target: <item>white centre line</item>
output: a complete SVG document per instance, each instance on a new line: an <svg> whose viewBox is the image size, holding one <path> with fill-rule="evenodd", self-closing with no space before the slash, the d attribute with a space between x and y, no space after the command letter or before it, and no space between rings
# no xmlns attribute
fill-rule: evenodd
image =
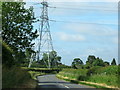
<svg viewBox="0 0 120 90"><path fill-rule="evenodd" d="M65 88L69 88L69 87L62 84L58 84L64 86Z"/></svg>
<svg viewBox="0 0 120 90"><path fill-rule="evenodd" d="M68 88L70 87L66 86L64 87Z"/></svg>

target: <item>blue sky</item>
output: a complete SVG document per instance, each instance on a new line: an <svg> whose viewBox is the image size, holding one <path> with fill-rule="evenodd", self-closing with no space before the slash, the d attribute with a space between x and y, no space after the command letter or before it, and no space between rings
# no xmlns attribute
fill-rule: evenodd
<svg viewBox="0 0 120 90"><path fill-rule="evenodd" d="M52 36L54 49L58 52L58 55L62 57L62 63L67 64L65 65L70 65L74 58L80 58L85 63L89 55L94 55L101 58L105 61L107 61L111 62L114 57L117 61L118 59L118 15L117 8L118 3L116 2L87 2L89 1L83 2L49 2L48 0L49 6L53 7L57 7L55 8L49 8L49 18L52 20L56 20L56 22L52 22L50 20L50 29ZM37 17L41 15L41 5L39 4L35 4L38 2L29 2L26 7L33 6L34 8L35 16ZM37 29L38 29L39 25L39 21L38 23L34 24L34 28ZM65 21L63 22L57 22L58 21Z"/></svg>

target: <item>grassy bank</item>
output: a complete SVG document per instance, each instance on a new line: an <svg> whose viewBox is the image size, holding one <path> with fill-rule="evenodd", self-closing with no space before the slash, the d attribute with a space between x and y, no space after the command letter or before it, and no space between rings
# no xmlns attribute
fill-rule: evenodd
<svg viewBox="0 0 120 90"><path fill-rule="evenodd" d="M3 67L2 72L2 76L3 74L2 79L2 83L3 83L2 87L5 88L34 88L35 89L37 85L37 78L35 77L42 75L48 74L49 73L45 73L38 71L35 70L49 70L45 68L30 68L25 67L19 68L21 67L13 67L8 69L8 68ZM57 73L55 72L52 72L49 74L53 73ZM32 71L30 70L32 69ZM54 70L53 68L52 70Z"/></svg>
<svg viewBox="0 0 120 90"><path fill-rule="evenodd" d="M37 80L37 76L45 75L46 73L39 72L33 71L28 71L30 74L32 78L32 79Z"/></svg>
<svg viewBox="0 0 120 90"><path fill-rule="evenodd" d="M57 74L57 77L68 80L68 81L72 81L78 83L84 84L88 84L94 86L98 88L102 87L111 88L118 88L120 84L119 85L118 76L119 76L118 71L118 66L110 66L106 67L94 67L90 69L63 69L62 71Z"/></svg>
<svg viewBox="0 0 120 90"><path fill-rule="evenodd" d="M9 69L4 67L2 69L2 88L36 88L36 86L37 84L35 80L33 80L30 74L29 72L28 74L28 72L24 70L19 67L17 67L9 68Z"/></svg>

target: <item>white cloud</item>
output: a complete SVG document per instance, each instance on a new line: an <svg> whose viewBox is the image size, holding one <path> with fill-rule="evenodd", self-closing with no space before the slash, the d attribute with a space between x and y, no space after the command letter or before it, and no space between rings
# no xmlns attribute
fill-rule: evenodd
<svg viewBox="0 0 120 90"><path fill-rule="evenodd" d="M69 30L72 30L77 32L78 33L91 35L102 36L110 36L117 35L118 34L118 30L115 30L110 27L106 26L95 25L87 24L68 24L67 26L66 24L66 28Z"/></svg>
<svg viewBox="0 0 120 90"><path fill-rule="evenodd" d="M85 39L86 38L82 35L78 34L70 34L62 32L58 32L56 35L58 36L60 40L67 41L84 41Z"/></svg>

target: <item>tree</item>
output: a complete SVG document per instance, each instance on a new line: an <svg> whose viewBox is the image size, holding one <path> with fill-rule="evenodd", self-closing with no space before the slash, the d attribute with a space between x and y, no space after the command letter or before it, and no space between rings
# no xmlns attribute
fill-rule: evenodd
<svg viewBox="0 0 120 90"><path fill-rule="evenodd" d="M109 62L105 61L104 64L105 66L109 66L111 64Z"/></svg>
<svg viewBox="0 0 120 90"><path fill-rule="evenodd" d="M105 65L102 59L98 58L92 63L92 66L105 66Z"/></svg>
<svg viewBox="0 0 120 90"><path fill-rule="evenodd" d="M116 62L114 57L111 63L111 65L116 65Z"/></svg>
<svg viewBox="0 0 120 90"><path fill-rule="evenodd" d="M43 65L49 66L49 63L50 63L50 65L53 68L57 67L61 61L61 57L60 56L57 56L57 52L56 51L51 51L49 54L48 53L44 53L42 59L38 62ZM48 61L48 55L49 55L49 61ZM50 62L49 62L50 61Z"/></svg>
<svg viewBox="0 0 120 90"><path fill-rule="evenodd" d="M86 63L88 63L92 64L96 59L96 57L92 55L89 55L87 59Z"/></svg>
<svg viewBox="0 0 120 90"><path fill-rule="evenodd" d="M61 57L57 55L57 52L55 51L51 51L49 55L50 55L51 66L53 67L57 67L61 61Z"/></svg>
<svg viewBox="0 0 120 90"><path fill-rule="evenodd" d="M72 63L72 67L76 69L81 68L83 68L83 61L79 58L75 58Z"/></svg>
<svg viewBox="0 0 120 90"><path fill-rule="evenodd" d="M2 31L3 29L2 34L3 41L11 47L11 50L12 48L14 53L16 60L19 53L19 55L21 54L23 55L24 54L26 50L24 49L28 48L32 48L34 44L32 41L33 40L38 37L37 32L37 30L33 30L33 27L32 22L33 24L35 19L34 16L33 11L33 7L28 8L30 9L25 9L24 5L26 4L22 2L3 2L2 5Z"/></svg>
<svg viewBox="0 0 120 90"><path fill-rule="evenodd" d="M92 65L93 63L96 59L97 58L93 55L89 55L86 62L86 65L88 69L94 65Z"/></svg>
<svg viewBox="0 0 120 90"><path fill-rule="evenodd" d="M27 48L25 52L25 56L23 57L25 57L22 62L22 64L26 64L31 63L31 65L33 61L35 61L36 56L36 52L30 48Z"/></svg>
<svg viewBox="0 0 120 90"><path fill-rule="evenodd" d="M27 48L25 52L26 59L30 59L32 54L35 55L36 55L36 52L30 48Z"/></svg>

